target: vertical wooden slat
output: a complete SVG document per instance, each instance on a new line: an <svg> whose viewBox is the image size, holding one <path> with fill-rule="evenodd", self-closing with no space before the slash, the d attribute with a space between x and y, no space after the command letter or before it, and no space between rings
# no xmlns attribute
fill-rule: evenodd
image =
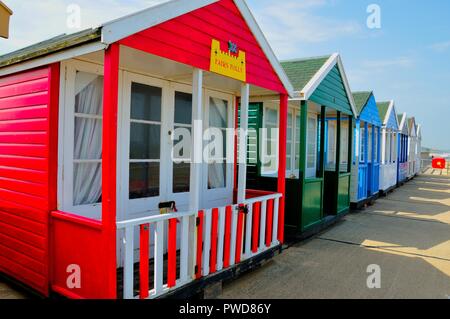
<svg viewBox="0 0 450 319"><path fill-rule="evenodd" d="M279 206L280 200L281 199L277 198L274 200L273 219L273 230L272 245L276 245L278 240L281 244L282 243L279 239L278 234L278 227L279 217L278 219L279 213Z"/></svg>
<svg viewBox="0 0 450 319"><path fill-rule="evenodd" d="M202 158L203 152L203 128L202 124L203 114L203 71L197 68L194 68L192 78L192 137L191 146L193 162L190 166L190 185L189 208L190 211L195 212L192 217L190 217L189 227L188 256L188 272L191 277L195 279L197 275L196 266L200 267L202 266L197 264L197 250L198 242L196 234L196 219L197 213L200 209L201 195L201 182L203 164Z"/></svg>
<svg viewBox="0 0 450 319"><path fill-rule="evenodd" d="M218 227L218 237L217 266L217 270L219 271L223 269L224 259L224 251L225 231L225 227L226 211L228 211L228 206L227 208L223 207L221 207L218 212L219 216Z"/></svg>
<svg viewBox="0 0 450 319"><path fill-rule="evenodd" d="M248 212L245 217L246 224L245 233L245 255L244 253L245 258L250 258L252 254L251 253L252 230L253 218L253 205L248 205Z"/></svg>
<svg viewBox="0 0 450 319"><path fill-rule="evenodd" d="M180 256L180 280L183 284L189 280L189 268L188 264L189 264L188 260L189 252L189 226L190 216L183 216L181 223L181 236L180 234L181 239Z"/></svg>
<svg viewBox="0 0 450 319"><path fill-rule="evenodd" d="M204 216L204 212L199 210L197 220L197 247L196 264L196 268L195 275L196 279L200 279L202 276L202 265L203 243L203 230Z"/></svg>
<svg viewBox="0 0 450 319"><path fill-rule="evenodd" d="M260 220L260 216L261 202L255 202L253 206L253 210L252 235L252 247L251 249L253 253L257 253L258 252L259 242L259 234Z"/></svg>
<svg viewBox="0 0 450 319"><path fill-rule="evenodd" d="M240 123L239 150L239 155L238 159L239 163L238 176L237 199L237 203L243 203L246 198L246 192L247 170L247 155L248 133L248 119L249 97L249 89L250 87L248 83L241 83L241 95L240 118Z"/></svg>
<svg viewBox="0 0 450 319"><path fill-rule="evenodd" d="M144 224L140 226L140 260L139 264L140 282L140 299L147 299L149 295L149 230L150 224Z"/></svg>
<svg viewBox="0 0 450 319"><path fill-rule="evenodd" d="M273 226L272 228L273 222L273 208L274 200L269 200L267 206L267 216L266 235L266 246L269 247L272 245L272 236Z"/></svg>
<svg viewBox="0 0 450 319"><path fill-rule="evenodd" d="M177 263L176 259L177 249L177 219L169 219L168 240L168 256L167 279L167 286L170 288L175 286L176 282L176 269Z"/></svg>
<svg viewBox="0 0 450 319"><path fill-rule="evenodd" d="M233 257L233 262L231 258L235 255L233 253L235 248L233 247L232 246L232 240L231 238L234 233L233 222L233 218L234 213L233 208L232 206L227 206L226 209L225 227L224 250L224 255L223 267L227 269L230 265L234 263L234 259Z"/></svg>
<svg viewBox="0 0 450 319"><path fill-rule="evenodd" d="M124 299L134 299L134 290L133 292L134 286L134 255L134 229L131 225L130 227L125 228L125 239L124 246L125 244L124 277L124 292L123 290Z"/></svg>
<svg viewBox="0 0 450 319"><path fill-rule="evenodd" d="M164 221L158 221L156 224L154 243L155 250L154 253L154 285L155 293L159 293L163 287L163 269L164 257L163 253L164 253L163 249L164 245Z"/></svg>
<svg viewBox="0 0 450 319"><path fill-rule="evenodd" d="M218 208L214 208L212 211L211 232L211 243L210 264L210 273L215 273L217 269L217 258L218 234L219 212Z"/></svg>
<svg viewBox="0 0 450 319"><path fill-rule="evenodd" d="M235 236L232 237L232 244L234 241L235 251L234 249L235 254L234 263L240 263L242 254L243 229L244 217L244 213L238 210L237 215L237 222Z"/></svg>
<svg viewBox="0 0 450 319"><path fill-rule="evenodd" d="M204 218L205 220L205 232L203 238L204 238L203 253L203 276L205 276L209 275L210 271L209 264L210 264L210 260L211 238L211 210L207 210L206 209Z"/></svg>
<svg viewBox="0 0 450 319"><path fill-rule="evenodd" d="M263 201L261 205L260 215L261 217L260 233L259 244L259 249L260 251L264 249L265 240L266 232L265 233L266 228L266 224L267 208L267 201Z"/></svg>

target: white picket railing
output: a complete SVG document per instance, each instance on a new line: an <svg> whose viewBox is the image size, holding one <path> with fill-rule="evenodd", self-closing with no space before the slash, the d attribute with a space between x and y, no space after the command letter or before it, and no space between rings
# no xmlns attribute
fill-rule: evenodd
<svg viewBox="0 0 450 319"><path fill-rule="evenodd" d="M278 245L278 229L279 201L282 194L271 194L249 199L242 204L203 210L196 212L184 212L159 215L131 220L118 222L116 228L124 230L123 243L124 247L123 262L123 298L127 299L140 298L156 298L193 281L230 267ZM140 229L139 262L139 293L135 295L134 286L135 281L134 238L136 229ZM148 273L153 276L153 287L149 287ZM149 271L149 264L150 256L153 263L153 269ZM149 253L150 241L152 242L153 256ZM165 231L169 232L165 238Z"/></svg>

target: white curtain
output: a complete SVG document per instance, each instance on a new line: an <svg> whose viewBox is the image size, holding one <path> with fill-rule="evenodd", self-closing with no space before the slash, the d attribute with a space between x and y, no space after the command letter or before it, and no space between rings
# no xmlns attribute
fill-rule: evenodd
<svg viewBox="0 0 450 319"><path fill-rule="evenodd" d="M227 102L221 99L211 98L210 100L209 119L209 123L210 127L218 128L222 129L227 127ZM220 163L215 162L208 165L208 188L211 189L223 188L226 186L225 179L225 175L226 165L225 161L226 147L225 145L223 157ZM225 130L221 132L225 135Z"/></svg>
<svg viewBox="0 0 450 319"><path fill-rule="evenodd" d="M85 87L80 87L79 83L87 78L86 74L80 73L79 77L77 73L77 92L75 100L75 111L74 160L79 162L74 163L74 182L73 197L74 205L80 205L97 203L101 196L101 167L102 145L102 122L100 119L92 118L92 115L97 116L102 115L103 95L103 78L99 76L87 83L85 82Z"/></svg>

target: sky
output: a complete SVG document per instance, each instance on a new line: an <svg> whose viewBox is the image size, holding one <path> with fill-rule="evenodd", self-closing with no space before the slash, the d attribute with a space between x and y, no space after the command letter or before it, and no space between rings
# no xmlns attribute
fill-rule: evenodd
<svg viewBox="0 0 450 319"><path fill-rule="evenodd" d="M450 150L450 20L448 16L450 9L450 0L291 0L246 0L278 58L287 59L326 55L338 51L342 56L346 73L353 91L364 90L373 90L377 101L395 100L397 112L405 112L423 126L423 146ZM3 0L14 12L11 23L10 40L0 39L0 55L65 32L70 33L81 30L164 1L158 0ZM71 4L77 4L81 10L80 28L68 28L67 21L70 15ZM375 4L379 9L379 28L369 28L367 20L373 18L372 11L368 12L369 6Z"/></svg>

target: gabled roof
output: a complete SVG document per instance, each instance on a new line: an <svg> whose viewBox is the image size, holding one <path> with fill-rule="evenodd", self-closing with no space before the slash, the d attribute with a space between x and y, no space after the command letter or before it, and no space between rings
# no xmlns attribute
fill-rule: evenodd
<svg viewBox="0 0 450 319"><path fill-rule="evenodd" d="M363 91L359 92L353 92L353 96L355 104L355 106L358 112L358 114L361 114L362 111L367 104L368 101L370 97L373 93L372 91Z"/></svg>
<svg viewBox="0 0 450 319"><path fill-rule="evenodd" d="M285 72L291 81L293 87L296 92L301 92L305 87L318 72L329 59L330 55L326 56L320 57L314 57L303 59L299 59L286 61L282 61L281 64Z"/></svg>
<svg viewBox="0 0 450 319"><path fill-rule="evenodd" d="M13 14L12 10L4 3L1 1L0 2L0 7L4 8L11 16Z"/></svg>
<svg viewBox="0 0 450 319"><path fill-rule="evenodd" d="M416 129L415 118L413 117L409 117L411 118L407 118L408 126L408 131L410 135L411 136L416 136Z"/></svg>
<svg viewBox="0 0 450 319"><path fill-rule="evenodd" d="M148 8L144 10L125 16L103 24L100 27L83 31L76 34L67 35L65 34L26 48L13 52L2 57L0 55L0 68L53 53L91 41L96 40L101 42L106 45L116 42L129 36L200 8L221 1L219 0L172 0ZM238 9L257 41L289 95L293 95L294 90L287 76L284 71L246 3L245 0L232 0Z"/></svg>
<svg viewBox="0 0 450 319"><path fill-rule="evenodd" d="M416 132L418 137L421 138L422 136L422 126L421 124L417 124L417 130Z"/></svg>
<svg viewBox="0 0 450 319"><path fill-rule="evenodd" d="M407 119L407 115L408 114L404 113L400 115L398 115L399 126L399 130L402 131L409 131L409 128Z"/></svg>
<svg viewBox="0 0 450 319"><path fill-rule="evenodd" d="M378 102L377 105L379 111L380 117L383 121L384 122L387 116L388 110L389 110L390 102Z"/></svg>
<svg viewBox="0 0 450 319"><path fill-rule="evenodd" d="M72 34L63 34L41 42L32 45L7 54L0 56L0 68L4 67L53 53L66 49L67 49L91 42L99 41L101 37L101 32L100 28L91 28L93 29L88 29Z"/></svg>
<svg viewBox="0 0 450 319"><path fill-rule="evenodd" d="M344 86L353 114L358 115L353 97L343 65L341 57L337 52L329 56L316 57L283 61L281 63L294 88L294 97L304 100L308 100L317 88L334 67L337 66L342 77Z"/></svg>
<svg viewBox="0 0 450 319"><path fill-rule="evenodd" d="M383 125L386 125L389 120L391 113L394 109L394 102L392 99L391 101L383 102L378 102L377 105L380 116L383 122ZM399 126L399 121L397 117L397 123Z"/></svg>

